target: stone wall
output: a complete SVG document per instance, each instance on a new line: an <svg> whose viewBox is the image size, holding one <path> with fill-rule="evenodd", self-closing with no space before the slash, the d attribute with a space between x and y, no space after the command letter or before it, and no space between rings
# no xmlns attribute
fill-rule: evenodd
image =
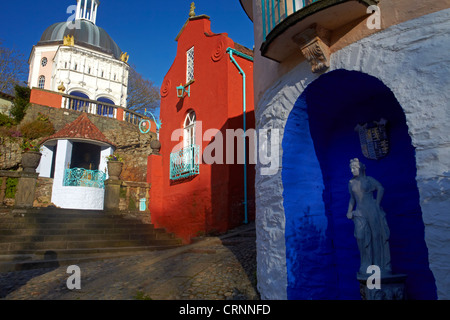
<svg viewBox="0 0 450 320"><path fill-rule="evenodd" d="M18 170L21 160L21 154L22 150L20 149L20 145L22 141L22 138L0 137L0 170Z"/></svg>
<svg viewBox="0 0 450 320"><path fill-rule="evenodd" d="M117 146L116 152L122 155L124 159L124 167L121 175L121 179L127 181L146 182L147 161L147 157L152 151L150 145L150 141L156 138L156 133L143 134L139 131L138 126L126 122L100 116L96 115L88 114L89 118L107 138ZM53 108L37 105L32 105L28 110L23 122L32 121L41 113L49 117L49 119L53 124L56 131L60 130L67 124L75 120L81 113L71 110Z"/></svg>
<svg viewBox="0 0 450 320"><path fill-rule="evenodd" d="M450 281L449 275L450 253L447 248L450 243L448 207L450 207L450 141L448 103L450 99L449 80L450 66L447 62L450 45L447 35L450 29L449 15L450 10L445 10L391 27L348 46L332 55L330 71L341 69L359 71L376 77L391 89L404 111L412 143L416 150L417 183L419 190L430 267L436 281L438 299L450 299ZM256 164L256 209L258 280L258 288L263 299L287 299L287 280L285 232L285 214L283 204L283 184L280 171L276 174L270 176L260 175L261 169L264 165ZM287 119L297 99L309 84L318 77L310 72L310 67L306 62L299 65L283 77L272 87L267 90L259 101L256 111L256 129L279 129L282 140ZM284 151L280 150L280 160Z"/></svg>
<svg viewBox="0 0 450 320"><path fill-rule="evenodd" d="M34 207L47 207L52 205L51 198L52 193L53 179L51 178L47 178L39 177L37 181L37 184L35 194L35 200L33 204Z"/></svg>

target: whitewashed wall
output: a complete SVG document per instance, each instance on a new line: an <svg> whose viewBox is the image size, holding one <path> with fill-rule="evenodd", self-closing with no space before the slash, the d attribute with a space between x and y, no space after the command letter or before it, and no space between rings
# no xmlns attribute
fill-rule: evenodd
<svg viewBox="0 0 450 320"><path fill-rule="evenodd" d="M421 17L389 28L350 45L332 55L330 71L341 69L359 71L378 78L391 89L404 111L413 145L416 149L417 179L425 228L425 239L429 252L430 268L436 280L439 299L450 299L450 209L450 107L450 41L448 35L450 31L450 9ZM256 168L256 209L258 280L258 288L263 299L287 299L286 290L287 285L284 230L285 230L285 217L283 205L283 187L280 170L276 175L268 176L259 175L262 166L258 164ZM309 83L318 77L311 73L309 64L303 62L283 77L262 96L256 110L256 128L261 129L280 128L280 141L282 141L285 124L295 102Z"/></svg>
<svg viewBox="0 0 450 320"><path fill-rule="evenodd" d="M70 209L93 210L103 210L104 206L104 189L88 187L66 187L63 185L65 169L68 165L71 159L73 146L69 140L58 140L57 151L55 163L55 171L52 192L52 197L51 199L52 203L61 208ZM113 150L110 148L106 148L102 154L102 156Z"/></svg>

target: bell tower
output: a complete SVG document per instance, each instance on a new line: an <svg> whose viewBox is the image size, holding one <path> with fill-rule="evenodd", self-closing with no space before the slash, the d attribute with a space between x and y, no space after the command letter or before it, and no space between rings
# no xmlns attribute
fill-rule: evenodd
<svg viewBox="0 0 450 320"><path fill-rule="evenodd" d="M89 21L95 24L96 22L97 12L99 4L100 6L100 1L98 0L77 0L77 2L76 19L85 20Z"/></svg>

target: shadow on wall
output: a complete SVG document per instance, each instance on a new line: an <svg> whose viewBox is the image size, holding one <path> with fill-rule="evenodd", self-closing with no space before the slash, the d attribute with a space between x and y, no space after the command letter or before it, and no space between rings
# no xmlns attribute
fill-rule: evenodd
<svg viewBox="0 0 450 320"><path fill-rule="evenodd" d="M236 227L243 224L245 219L244 192L244 165L238 163L238 155L243 153L243 144L241 135L236 134L233 145L229 142L231 147L227 149L226 129L243 128L243 116L227 119L227 121L220 130L223 137L223 146L224 164L215 164L211 165L211 192L212 214L206 220L205 230L216 230L222 232ZM249 151L250 143L249 138L246 138L247 142L246 154L247 170L247 221L255 221L255 164L249 164ZM255 118L254 111L246 113L246 128L255 128ZM232 151L234 155L233 164L226 165L226 155ZM230 150L232 145L235 150ZM209 144L214 143L213 139Z"/></svg>
<svg viewBox="0 0 450 320"><path fill-rule="evenodd" d="M392 92L379 80L366 74L353 71L337 70L323 75L309 85L297 101L287 121L283 142L283 165L284 205L286 217L286 256L288 272L288 298L293 299L360 299L359 286L356 277L360 261L358 248L353 233L353 222L346 218L349 198L348 183L352 176L349 167L350 158L359 158L367 167L367 175L375 178L384 186L385 194L381 205L386 213L391 234L390 244L393 273L407 273L407 295L409 299L436 299L436 287L428 262L428 252L424 239L424 228L416 179L415 150L411 143L404 113ZM358 124L370 123L386 118L390 151L385 158L371 160L363 156L359 136L355 129Z"/></svg>

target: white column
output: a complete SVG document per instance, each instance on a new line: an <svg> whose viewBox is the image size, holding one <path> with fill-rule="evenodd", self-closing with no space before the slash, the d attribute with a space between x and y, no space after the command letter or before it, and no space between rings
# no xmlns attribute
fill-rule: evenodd
<svg viewBox="0 0 450 320"><path fill-rule="evenodd" d="M92 23L93 21L94 25L97 20L97 3L94 3L94 10L92 12Z"/></svg>
<svg viewBox="0 0 450 320"><path fill-rule="evenodd" d="M49 178L51 177L51 172L53 156L53 150L43 145L42 149L41 153L42 153L41 159L39 165L36 170L40 177L44 177Z"/></svg>
<svg viewBox="0 0 450 320"><path fill-rule="evenodd" d="M83 5L83 9L84 7L82 18L85 19L86 19L87 8L86 4L87 0L82 0L84 4Z"/></svg>
<svg viewBox="0 0 450 320"><path fill-rule="evenodd" d="M99 167L99 171L105 172L105 171L107 172L106 167L107 169L107 164L106 157L112 154L113 154L113 148L111 147L102 147L101 149L100 162ZM108 173L106 173L106 178L107 180L109 176Z"/></svg>
<svg viewBox="0 0 450 320"><path fill-rule="evenodd" d="M77 0L76 18L76 19L80 19L81 17L81 1L83 0Z"/></svg>
<svg viewBox="0 0 450 320"><path fill-rule="evenodd" d="M93 12L94 2L96 1L92 0L91 2L90 15L89 17L90 21L94 22L93 19Z"/></svg>
<svg viewBox="0 0 450 320"><path fill-rule="evenodd" d="M71 160L73 144L67 140L58 140L57 146L57 150L55 162L55 167L54 184L58 184L59 186L63 185L65 170L69 165Z"/></svg>

